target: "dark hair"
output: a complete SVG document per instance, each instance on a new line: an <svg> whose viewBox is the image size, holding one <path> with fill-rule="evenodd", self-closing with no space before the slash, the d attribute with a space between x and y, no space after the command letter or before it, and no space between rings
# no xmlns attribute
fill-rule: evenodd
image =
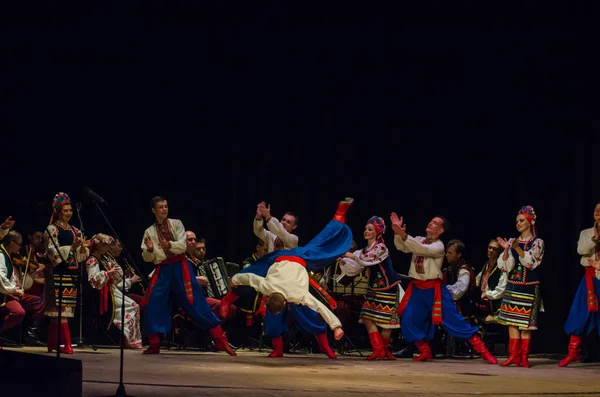
<svg viewBox="0 0 600 397"><path fill-rule="evenodd" d="M206 246L206 239L204 238L197 238L196 243L204 243Z"/></svg>
<svg viewBox="0 0 600 397"><path fill-rule="evenodd" d="M293 212L285 212L284 215L289 215L294 217L295 219L295 225L297 226L299 222L299 217Z"/></svg>
<svg viewBox="0 0 600 397"><path fill-rule="evenodd" d="M456 252L462 255L463 257L466 249L466 248L465 244L460 240L456 239L451 239L447 244L447 249L452 246L455 246L456 248Z"/></svg>
<svg viewBox="0 0 600 397"><path fill-rule="evenodd" d="M437 215L438 218L442 219L442 226L444 230L444 233L446 233L448 232L450 228L450 224L448 220L445 216L441 215Z"/></svg>
<svg viewBox="0 0 600 397"><path fill-rule="evenodd" d="M165 198L161 196L155 196L151 201L151 207L152 209L156 208L156 204L161 201L166 201L166 198Z"/></svg>
<svg viewBox="0 0 600 397"><path fill-rule="evenodd" d="M285 306L285 297L280 293L277 292L272 294L268 297L266 306L268 311L272 314L277 314L281 312L284 308Z"/></svg>
<svg viewBox="0 0 600 397"><path fill-rule="evenodd" d="M257 238L257 246L260 246L261 247L265 245L266 243L263 239L259 238Z"/></svg>

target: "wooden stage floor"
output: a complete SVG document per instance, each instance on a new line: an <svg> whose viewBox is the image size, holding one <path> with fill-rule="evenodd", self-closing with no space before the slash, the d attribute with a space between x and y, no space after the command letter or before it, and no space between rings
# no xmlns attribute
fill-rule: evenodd
<svg viewBox="0 0 600 397"><path fill-rule="evenodd" d="M550 395L600 396L600 363L575 363L566 368L558 368L556 359L532 356L531 362L534 367L529 369L491 365L480 359L437 359L430 362L418 363L405 358L392 361L367 361L356 353L332 360L321 354L290 354L278 359L267 358L268 351L238 350L238 357L231 357L223 353L165 350L160 355L145 356L139 351L126 350L124 357L124 381L127 394L136 397L173 396L223 396L278 396L309 397L374 395L389 396L540 396ZM94 350L90 348L75 348L75 354L67 357L81 360L83 364L83 396L93 397L115 395L119 381L119 350L111 347ZM25 347L11 350L48 355L43 348Z"/></svg>

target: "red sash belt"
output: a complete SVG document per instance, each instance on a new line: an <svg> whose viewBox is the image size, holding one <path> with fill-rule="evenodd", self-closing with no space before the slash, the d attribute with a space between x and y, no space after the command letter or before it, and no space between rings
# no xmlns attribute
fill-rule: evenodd
<svg viewBox="0 0 600 397"><path fill-rule="evenodd" d="M323 297L327 302L331 309L337 309L337 302L319 285L316 281L309 277L309 282ZM274 261L276 262L285 261L289 261L294 262L305 268L306 268L306 262L302 258L295 256L280 256Z"/></svg>
<svg viewBox="0 0 600 397"><path fill-rule="evenodd" d="M596 269L588 265L585 269L585 275L587 291L587 302L588 312L598 312L598 297L596 293L593 280L595 277Z"/></svg>
<svg viewBox="0 0 600 397"><path fill-rule="evenodd" d="M398 315L401 316L412 294L412 288L415 286L420 289L434 289L434 299L432 311L432 323L438 325L442 325L442 308L441 285L441 279L427 280L420 280L412 279L408 286L397 310Z"/></svg>

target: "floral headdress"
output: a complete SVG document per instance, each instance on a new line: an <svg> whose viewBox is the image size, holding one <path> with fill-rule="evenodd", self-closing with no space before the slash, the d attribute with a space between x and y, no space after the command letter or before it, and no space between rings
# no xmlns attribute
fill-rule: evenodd
<svg viewBox="0 0 600 397"><path fill-rule="evenodd" d="M98 233L93 236L90 242L90 246L89 248L91 252L95 247L103 245L112 245L114 241L113 237L110 236L102 233Z"/></svg>
<svg viewBox="0 0 600 397"><path fill-rule="evenodd" d="M533 235L537 237L536 225L535 227L537 216L533 207L528 205L529 206L524 206L519 210L518 215L522 215L527 219L530 224L532 228Z"/></svg>
<svg viewBox="0 0 600 397"><path fill-rule="evenodd" d="M384 242L383 235L386 229L385 221L380 217L376 216L372 216L368 221L367 224L372 224L375 226L376 236L376 240L381 243L383 243Z"/></svg>
<svg viewBox="0 0 600 397"><path fill-rule="evenodd" d="M58 219L58 215L64 205L69 205L71 204L71 200L69 196L65 193L64 192L60 192L55 195L53 200L52 205L53 210L50 222L50 224L52 224Z"/></svg>

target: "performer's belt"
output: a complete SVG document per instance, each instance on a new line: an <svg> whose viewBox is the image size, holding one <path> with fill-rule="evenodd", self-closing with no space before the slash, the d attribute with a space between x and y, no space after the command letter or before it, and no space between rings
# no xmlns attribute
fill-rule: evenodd
<svg viewBox="0 0 600 397"><path fill-rule="evenodd" d="M278 256L280 257L276 258L275 262L288 261L294 262L300 265L305 268L306 268L306 263L302 258L295 256Z"/></svg>
<svg viewBox="0 0 600 397"><path fill-rule="evenodd" d="M413 285L420 289L434 289L434 300L432 310L432 324L442 324L442 307L441 284L441 279L425 280L412 279L403 297L397 310L398 315L401 316L411 296Z"/></svg>
<svg viewBox="0 0 600 397"><path fill-rule="evenodd" d="M308 279L310 284L332 310L337 308L337 303L315 280L308 276ZM302 258L295 256L281 256L275 259L275 263L283 261L287 261L294 262L305 268L306 268L306 262Z"/></svg>
<svg viewBox="0 0 600 397"><path fill-rule="evenodd" d="M169 257L159 263L158 265L169 264L175 263L179 262L180 263L186 260L184 253L179 255L177 255L170 257Z"/></svg>
<svg viewBox="0 0 600 397"><path fill-rule="evenodd" d="M167 258L159 263L155 269L154 273L150 281L142 302L140 306L145 307L149 301L154 286L158 278L160 271L160 265L170 264L177 263L181 263L182 267L182 271L183 281L184 287L188 301L192 305L194 304L194 300L192 286L192 276L189 271L189 268L187 264L187 260L184 254L180 254Z"/></svg>
<svg viewBox="0 0 600 397"><path fill-rule="evenodd" d="M586 298L587 304L588 312L598 312L598 297L595 290L593 278L594 279L596 275L596 269L588 265L585 269L585 275L587 294L587 300Z"/></svg>

